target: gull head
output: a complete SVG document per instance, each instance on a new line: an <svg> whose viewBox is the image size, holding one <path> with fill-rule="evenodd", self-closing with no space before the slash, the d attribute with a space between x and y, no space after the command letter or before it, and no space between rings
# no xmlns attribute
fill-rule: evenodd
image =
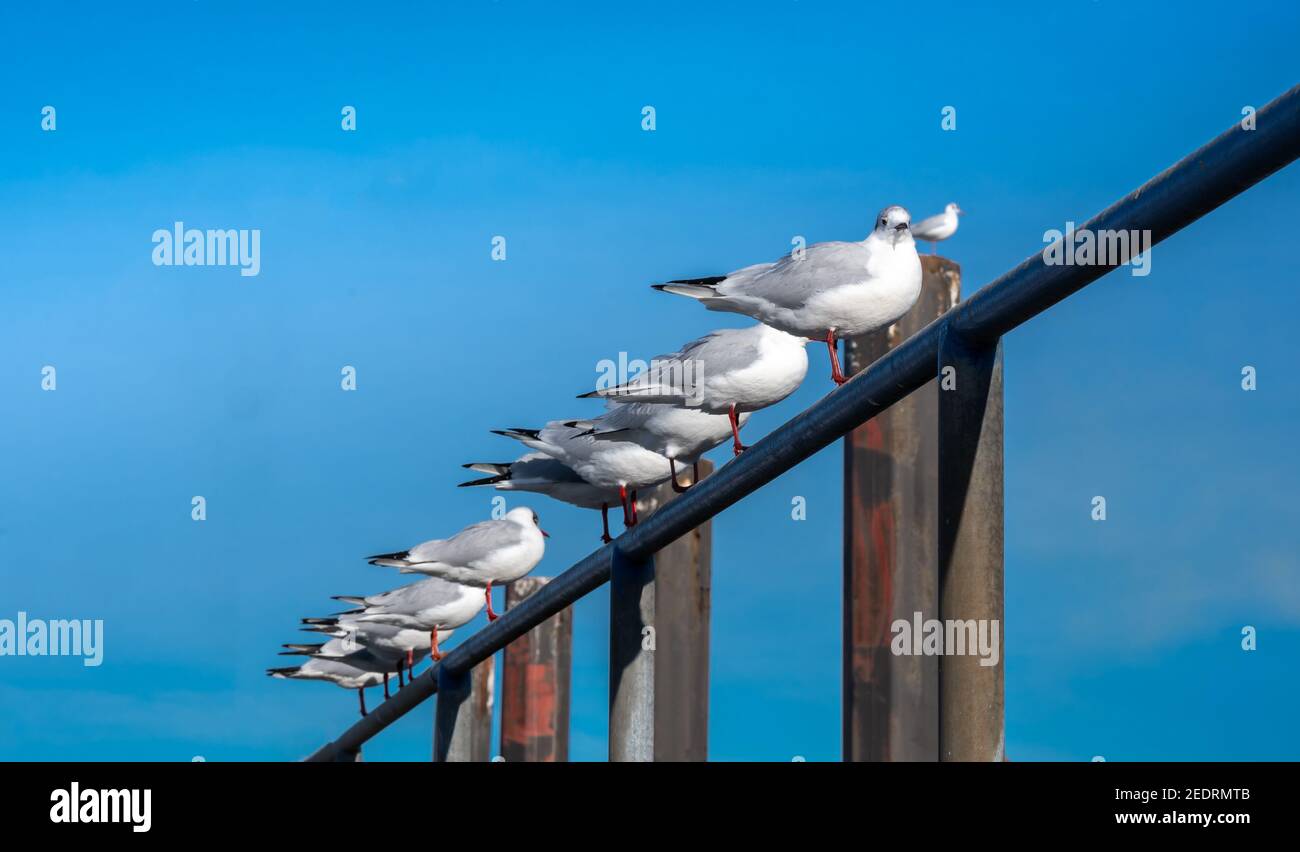
<svg viewBox="0 0 1300 852"><path fill-rule="evenodd" d="M897 245L905 241L910 242L912 238L910 230L911 220L909 212L903 207L895 205L883 209L876 217L873 235L892 245Z"/></svg>
<svg viewBox="0 0 1300 852"><path fill-rule="evenodd" d="M506 513L504 519L508 520L525 527L529 526L536 527L543 537L549 538L549 534L540 528L540 521L536 512L530 508L526 507L518 507Z"/></svg>
<svg viewBox="0 0 1300 852"><path fill-rule="evenodd" d="M945 213L959 215L963 215L965 211L961 210L957 203L953 202L946 205L945 209Z"/></svg>

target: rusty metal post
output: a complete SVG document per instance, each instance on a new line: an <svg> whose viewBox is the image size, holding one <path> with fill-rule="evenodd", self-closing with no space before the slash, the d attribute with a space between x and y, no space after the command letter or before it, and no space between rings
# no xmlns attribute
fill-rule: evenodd
<svg viewBox="0 0 1300 852"><path fill-rule="evenodd" d="M933 381L845 436L845 472L842 750L845 761L933 761L938 759L938 665L936 657L892 654L890 626L898 619L937 618L938 466L938 385ZM948 310L960 299L960 267L949 259L922 255L922 292L911 312L886 330L845 340L846 374L858 373Z"/></svg>
<svg viewBox="0 0 1300 852"><path fill-rule="evenodd" d="M514 641L505 648L502 679L502 714L500 755L508 762L563 762L568 760L573 611L571 607L563 610ZM543 587L551 578L530 576L515 581L507 586L506 597L507 610L511 609Z"/></svg>
<svg viewBox="0 0 1300 852"><path fill-rule="evenodd" d="M610 666L609 759L613 762L647 762L654 760L655 708L655 556L651 555L640 559L628 558L616 544L613 548L610 585Z"/></svg>
<svg viewBox="0 0 1300 852"><path fill-rule="evenodd" d="M709 665L711 600L711 522L706 522L656 553L655 706L654 760L659 761L706 761L708 753ZM713 472L713 463L704 459L699 465L700 479ZM667 484L659 486L659 498L665 502L675 496ZM685 485L685 476L678 479Z"/></svg>
<svg viewBox="0 0 1300 852"><path fill-rule="evenodd" d="M437 762L487 762L490 758L494 663L493 658L487 658L466 675L453 675L440 668L438 674L438 695L435 712L433 760Z"/></svg>
<svg viewBox="0 0 1300 852"><path fill-rule="evenodd" d="M975 346L948 327L939 341L939 618L945 630L944 654L939 659L939 757L946 761L1004 761L1004 733L1003 460L1002 353L1000 340ZM975 637L988 641L987 656L968 646Z"/></svg>

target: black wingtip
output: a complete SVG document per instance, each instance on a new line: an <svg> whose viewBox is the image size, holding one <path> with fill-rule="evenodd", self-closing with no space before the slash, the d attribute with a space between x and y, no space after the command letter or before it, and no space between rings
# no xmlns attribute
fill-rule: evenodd
<svg viewBox="0 0 1300 852"><path fill-rule="evenodd" d="M670 284L678 284L708 287L712 287L725 280L727 276L709 276L700 278L684 279L678 279L667 282ZM666 285L658 285L661 290Z"/></svg>
<svg viewBox="0 0 1300 852"><path fill-rule="evenodd" d="M598 397L601 392L599 391L589 391L589 392L581 394L576 397L578 399L582 399Z"/></svg>
<svg viewBox="0 0 1300 852"><path fill-rule="evenodd" d="M459 483L457 487L465 487L489 485L509 480L509 474L501 474L480 479Z"/></svg>
<svg viewBox="0 0 1300 852"><path fill-rule="evenodd" d="M650 288L660 291L665 291L667 284L652 284Z"/></svg>

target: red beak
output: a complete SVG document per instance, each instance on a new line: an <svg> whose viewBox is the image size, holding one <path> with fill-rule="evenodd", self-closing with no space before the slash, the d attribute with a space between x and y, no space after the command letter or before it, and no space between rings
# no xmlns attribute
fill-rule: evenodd
<svg viewBox="0 0 1300 852"><path fill-rule="evenodd" d="M540 533L546 538L550 538L549 534L545 531L540 529L540 526L538 530L542 532Z"/></svg>

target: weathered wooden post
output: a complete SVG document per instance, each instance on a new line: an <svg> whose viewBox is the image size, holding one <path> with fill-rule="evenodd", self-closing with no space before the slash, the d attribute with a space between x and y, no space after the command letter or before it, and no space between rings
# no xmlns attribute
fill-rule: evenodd
<svg viewBox="0 0 1300 852"><path fill-rule="evenodd" d="M656 761L706 761L708 754L709 663L711 604L711 523L705 523L658 552L656 578L655 726L654 757ZM698 465L701 480L713 472L713 463L705 459ZM662 499L672 499L670 486L660 486Z"/></svg>
<svg viewBox="0 0 1300 852"><path fill-rule="evenodd" d="M1000 341L968 341L949 328L939 345L939 580L939 618L945 627L946 653L939 658L939 758L946 761L1004 761L1004 634L1003 559L1004 555L1002 357ZM988 658L969 646L982 636L992 640Z"/></svg>
<svg viewBox="0 0 1300 852"><path fill-rule="evenodd" d="M493 689L494 659L489 657L477 666L467 675L451 675L439 669L439 687L435 707L433 760L439 762L485 762L490 760L491 728L493 709Z"/></svg>
<svg viewBox="0 0 1300 852"><path fill-rule="evenodd" d="M570 690L572 650L572 607L558 613L508 645L504 652L502 691L501 756L508 762L563 762L569 759ZM508 585L506 593L506 609L512 608L544 586L551 578L528 575Z"/></svg>
<svg viewBox="0 0 1300 852"><path fill-rule="evenodd" d="M896 655L891 652L891 625L900 618L910 623L918 611L923 619L938 617L939 460L938 455L939 390L933 381L845 437L844 610L842 746L844 761L932 761L938 759L938 659L917 654ZM950 309L960 299L960 267L949 259L922 255L922 293L912 311L886 330L845 340L846 374L857 373Z"/></svg>

